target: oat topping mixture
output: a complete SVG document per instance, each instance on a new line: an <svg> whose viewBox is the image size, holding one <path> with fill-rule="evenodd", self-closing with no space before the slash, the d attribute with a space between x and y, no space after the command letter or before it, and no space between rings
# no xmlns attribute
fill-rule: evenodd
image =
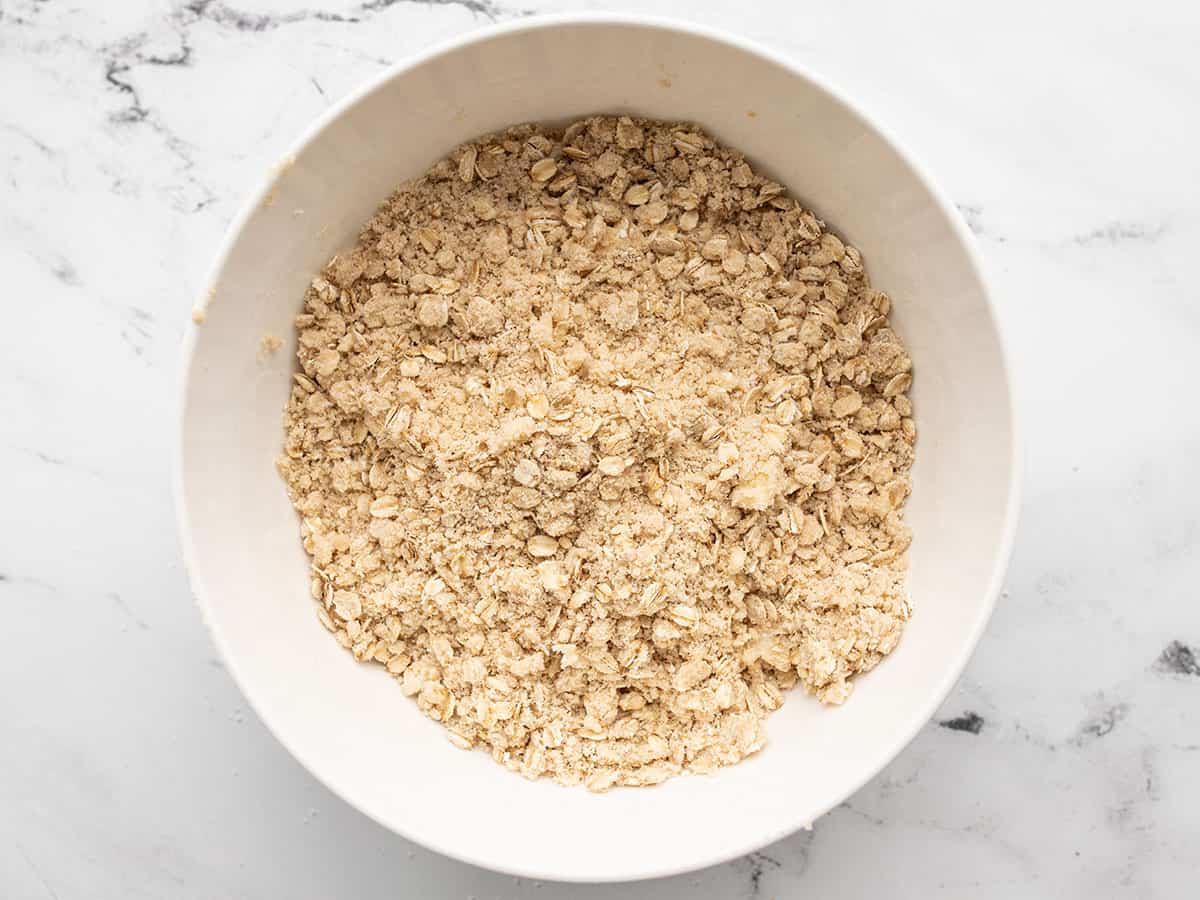
<svg viewBox="0 0 1200 900"><path fill-rule="evenodd" d="M481 745L511 770L595 788L656 783L683 771L709 772L762 748L765 719L797 682L826 704L846 700L855 674L869 670L896 646L909 611L903 584L909 533L901 518L913 455L910 359L888 321L889 297L871 287L860 255L741 157L690 126L598 116L560 130L522 126L467 146L391 196L366 226L353 250L335 257L312 284L298 320L300 369L287 406L285 452L279 461L311 558L318 617L356 659L380 663L461 748Z"/></svg>

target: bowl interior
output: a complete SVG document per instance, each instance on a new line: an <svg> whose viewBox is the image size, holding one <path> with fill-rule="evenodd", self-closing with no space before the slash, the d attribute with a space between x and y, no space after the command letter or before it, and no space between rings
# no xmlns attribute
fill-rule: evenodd
<svg viewBox="0 0 1200 900"><path fill-rule="evenodd" d="M180 489L183 540L196 593L229 667L254 707L285 746L335 792L385 825L431 848L491 868L544 878L602 880L642 877L696 868L756 848L809 822L850 794L901 749L949 690L986 621L1008 545L1015 463L1007 379L988 302L962 226L887 140L823 87L761 53L698 31L650 23L591 21L520 25L485 34L398 71L341 107L299 147L235 228L214 273L207 322L194 333L183 401ZM517 122L567 120L601 110L697 122L777 179L862 250L874 283L893 295L895 321L915 360L918 454L907 517L915 532L909 586L916 613L899 648L836 710L795 692L769 722L769 745L759 756L712 776L676 778L658 788L595 794L522 780L478 753L459 752L379 668L356 665L315 620L296 520L272 463L281 445L281 410L289 388L296 314L307 282L332 253L350 244L375 207L401 180L418 175L462 140ZM255 350L267 332L285 338L285 348L264 362Z"/></svg>

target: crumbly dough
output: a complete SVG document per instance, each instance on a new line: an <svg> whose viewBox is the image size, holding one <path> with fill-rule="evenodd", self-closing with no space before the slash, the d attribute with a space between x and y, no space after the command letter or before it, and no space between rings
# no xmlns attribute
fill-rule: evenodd
<svg viewBox="0 0 1200 900"><path fill-rule="evenodd" d="M267 333L261 336L258 343L258 356L260 360L264 359L272 355L282 347L283 343L282 339L275 335Z"/></svg>
<svg viewBox="0 0 1200 900"><path fill-rule="evenodd" d="M367 224L353 250L336 256L312 283L297 321L300 366L286 411L285 451L279 461L311 560L319 619L358 660L380 663L461 748L482 746L511 770L595 788L652 784L684 771L709 772L762 748L765 720L797 682L826 704L846 700L855 674L869 670L896 646L909 611L903 583L909 531L901 520L913 454L910 358L888 322L890 298L870 286L860 254L732 151L691 126L596 116L562 130L522 126L463 147L393 195Z"/></svg>

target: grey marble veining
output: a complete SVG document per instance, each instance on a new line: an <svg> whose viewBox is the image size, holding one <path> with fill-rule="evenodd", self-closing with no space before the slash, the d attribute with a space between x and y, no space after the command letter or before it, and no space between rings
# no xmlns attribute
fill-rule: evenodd
<svg viewBox="0 0 1200 900"><path fill-rule="evenodd" d="M0 717L0 896L18 898L230 897L629 898L936 897L1172 898L1192 895L1200 872L1200 419L1195 394L1200 298L1193 269L1200 238L1200 60L1194 49L1200 10L1184 0L1139 3L765 2L751 5L674 0L629 5L726 27L792 55L849 91L936 172L977 236L1011 341L1028 450L1024 513L1004 597L970 667L938 715L882 775L807 831L730 864L675 878L618 887L545 885L458 865L388 834L331 796L300 769L243 706L193 609L175 541L168 461L178 344L211 254L243 195L310 119L370 75L439 39L522 14L597 7L571 0L122 2L0 0L0 271L3 275L0 548Z"/></svg>

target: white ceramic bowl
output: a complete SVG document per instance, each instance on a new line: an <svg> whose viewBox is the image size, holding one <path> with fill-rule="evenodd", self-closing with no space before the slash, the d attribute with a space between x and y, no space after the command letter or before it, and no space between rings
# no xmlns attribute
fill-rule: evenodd
<svg viewBox="0 0 1200 900"><path fill-rule="evenodd" d="M1000 338L971 239L952 206L902 150L821 80L760 48L692 26L638 17L574 17L531 20L473 34L398 66L330 110L272 173L231 228L206 289L207 321L187 338L177 490L183 546L195 593L228 668L270 731L327 787L386 827L442 853L489 868L546 879L601 881L658 876L716 863L763 846L813 821L859 788L899 752L933 713L956 680L988 619L1008 555L1014 524L1017 467L1010 390ZM458 143L516 122L567 120L602 110L697 122L789 188L863 252L874 282L895 297L894 320L915 359L918 453L907 517L915 532L909 585L916 613L897 651L859 684L844 708L824 708L797 690L769 720L767 749L740 765L706 776L679 777L653 789L623 789L601 795L523 780L479 753L459 752L379 668L357 665L317 623L308 594L308 571L294 515L272 463L281 446L281 410L289 389L294 343L291 319L300 309L305 285L328 257L349 244L377 204L402 180L419 174ZM256 357L256 343L265 332L284 336L285 348L265 363Z"/></svg>

